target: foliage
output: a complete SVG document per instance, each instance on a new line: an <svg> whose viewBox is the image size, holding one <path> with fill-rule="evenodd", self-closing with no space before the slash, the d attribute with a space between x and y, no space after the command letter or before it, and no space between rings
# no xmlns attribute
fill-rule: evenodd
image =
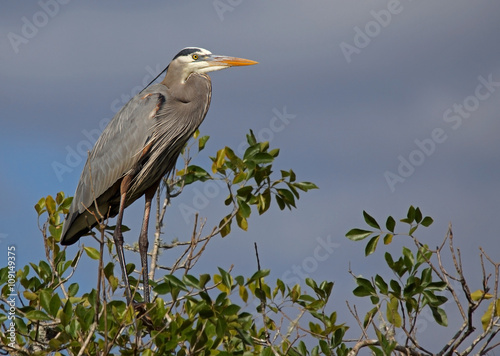
<svg viewBox="0 0 500 356"><path fill-rule="evenodd" d="M444 240L434 251L417 239L415 232L422 227L428 227L434 222L430 216L423 216L420 209L410 206L405 218L399 220L406 228L404 233L396 233L396 220L390 216L386 220L385 231L377 220L364 211L362 217L371 230L356 228L347 232L346 237L353 241L368 239L365 249L365 256L373 255L381 238L385 246L393 243L395 238L410 238L414 249L403 245L401 255L396 259L390 252L385 252L384 260L394 278L390 279L377 274L369 279L353 275L357 285L353 292L356 297L368 297L374 307L366 313L362 321L358 314L352 313L363 330L364 336L353 349L355 353L362 347L367 346L377 355L389 354L395 350L403 353L451 355L461 349L461 355L471 354L477 346L480 354L485 354L499 345L492 342L500 329L500 301L498 293L499 269L500 264L494 263L482 248L480 256L483 272L482 289L472 293L463 272L460 251L454 248L451 224ZM448 315L445 309L451 310L453 303L462 319L462 324L454 327L456 331L453 337L441 346L440 352L430 352L418 342L419 326L428 307L436 324L444 327L448 327ZM483 331L474 335L476 328L473 318L484 300L493 298L481 319ZM453 260L454 274L445 269L443 262L444 247L449 246L449 259ZM491 275L486 274L484 258L494 267L494 281L493 286L488 285ZM377 339L371 339L366 335L371 325ZM374 322L377 317L379 321L378 327ZM493 295L487 292L493 289ZM463 292L464 298L459 298Z"/></svg>
<svg viewBox="0 0 500 356"><path fill-rule="evenodd" d="M224 180L229 190L229 195L225 201L225 205L234 205L233 213L224 217L219 224L221 236L224 237L230 233L232 219L235 215L237 224L242 230L247 230L248 226L247 220L251 214L251 207L255 206L260 215L266 212L271 205L273 195L280 209L290 208L296 208L296 199L300 198L299 190L306 192L311 189L317 189L316 185L310 182L297 182L295 173L291 170L286 171L280 170L281 178L273 180L271 178L273 161L279 155L280 149L269 149L269 142L257 142L254 133L250 130L247 139L248 147L241 158L229 147L218 150L215 157L210 157L212 161L212 175L200 166L190 165L177 173L184 178L179 184L186 185L198 181L204 181L218 179ZM199 139L199 151L203 149L209 137L204 136Z"/></svg>
<svg viewBox="0 0 500 356"><path fill-rule="evenodd" d="M432 218L423 216L419 208L410 207L406 216L397 223L393 217L387 217L385 228L365 211L363 216L368 228L351 230L345 235L352 241L367 241L364 252L367 258L374 258L376 249L403 238L407 242L398 256L392 251L385 252L383 261L387 267L387 275L382 271L370 277L353 275L355 283L354 296L367 299L372 307L360 315L357 307L348 302L348 307L361 330L357 331L345 321L338 320L339 300L332 300L334 283L330 281L317 282L309 277L298 285L288 286L281 280L268 282L269 270L259 268L252 276L234 275L230 269L219 268L218 273L194 275L191 271L213 235L228 236L234 219L239 228L246 229L253 208L261 215L269 211L273 199L281 210L295 207L300 193L317 187L311 182L297 182L293 170L281 171L276 179L272 167L280 151L269 147L268 142L258 142L251 131L247 137L248 147L240 157L229 146L219 150L212 160L211 172L190 163L190 146L185 149L185 165L179 173L165 180L163 205L158 194L157 229L152 251L150 276L154 300L146 306L142 301L139 273L132 263L127 266L135 303L129 306L123 301L121 277L115 274L113 248L104 219L98 232L93 235L99 248L81 245L75 255L68 259L66 249L60 247L61 216L66 213L72 199L61 193L43 198L35 205L46 253L46 259L23 267L14 272L17 283L16 306L10 303L9 279L14 271L8 267L0 269L0 322L3 326L0 335L2 349L17 355L273 355L355 355L365 347L378 356L399 353L416 355L451 354L458 350L463 354L477 353L484 354L496 348L495 338L500 329L500 303L498 295L499 264L493 263L483 250L480 255L494 267L493 287L485 271L481 290L471 292L463 274L459 252L454 251L451 227L442 245L433 251L415 237L416 230L432 225ZM225 204L232 209L207 235L202 232L205 222L196 217L192 234L186 241L165 242L161 240L161 226L166 207L188 185L217 179L224 181L228 189ZM448 315L453 304L459 311L464 324L451 326L455 329L453 339L445 340L436 353L419 342L419 321L428 309L438 327L448 327ZM96 287L83 291L73 277L81 259L88 259L99 265ZM158 265L159 250L179 249L179 257L170 267ZM442 261L446 241L455 269L453 274L443 268ZM476 333L472 319L479 307L489 302L481 318L482 330ZM198 152L204 149L209 137L196 136ZM165 272L155 279L157 271ZM403 233L395 231L402 225Z"/></svg>

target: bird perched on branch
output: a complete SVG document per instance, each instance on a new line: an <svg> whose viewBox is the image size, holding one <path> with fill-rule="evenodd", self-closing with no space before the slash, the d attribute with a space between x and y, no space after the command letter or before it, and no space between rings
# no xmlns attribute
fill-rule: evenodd
<svg viewBox="0 0 500 356"><path fill-rule="evenodd" d="M141 260L144 291L144 300L150 303L147 256L148 244L147 231L152 199L163 177L174 169L176 161L183 147L205 118L211 101L211 81L207 73L235 66L253 65L257 62L240 58L216 55L203 48L189 47L180 51L160 75L166 71L165 77L160 84L149 85L126 104L114 117L102 133L90 153L80 178L69 212L65 218L61 239L61 245L71 245L90 232L97 224L98 211L106 217L118 216L113 236L126 288L126 297L129 304L132 300L123 250L123 236L121 230L124 209L140 197L145 195L145 206L143 220L139 238L139 249Z"/></svg>

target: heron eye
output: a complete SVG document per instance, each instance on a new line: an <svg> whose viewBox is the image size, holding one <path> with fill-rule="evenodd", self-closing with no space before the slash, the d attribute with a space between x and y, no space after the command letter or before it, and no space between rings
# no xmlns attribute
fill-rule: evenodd
<svg viewBox="0 0 500 356"><path fill-rule="evenodd" d="M197 54L193 54L192 56L193 60L197 60L199 58Z"/></svg>

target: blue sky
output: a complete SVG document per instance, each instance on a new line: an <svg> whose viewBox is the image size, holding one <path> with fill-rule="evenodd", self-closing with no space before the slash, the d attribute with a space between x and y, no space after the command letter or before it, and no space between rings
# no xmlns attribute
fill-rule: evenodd
<svg viewBox="0 0 500 356"><path fill-rule="evenodd" d="M249 232L236 231L226 239L214 238L199 265L198 273L234 266L235 273L250 274L256 269L253 242L258 242L262 267L272 269L272 278L298 279L302 275L336 281L336 306L343 308L355 284L347 272L350 261L356 274L382 273L384 266L375 261L382 251L365 260L362 244L351 243L343 236L350 228L363 226L362 210L381 220L390 215L401 219L410 205L418 206L436 222L420 236L433 247L441 242L449 222L453 222L456 246L461 248L465 267L470 268L471 288L479 288L480 275L478 247L482 246L494 260L500 260L495 222L498 214L500 170L500 125L499 2L450 0L435 2L407 1L291 1L253 2L249 1L147 2L122 1L98 2L43 0L39 2L5 2L0 13L0 103L1 111L0 246L17 245L19 265L45 257L33 207L40 197L63 191L72 196L83 166L86 149L100 129L128 99L185 46L201 46L217 54L231 55L260 61L256 66L232 69L212 74L213 92L211 108L200 131L212 137L195 163L209 167L208 157L224 146L237 147L250 129L281 150L276 169L294 169L299 180L314 181L321 189L302 195L296 211L280 212L276 206L263 216L251 215ZM174 202L166 214L166 240L189 237L193 222L185 222L179 207L183 205L194 206L198 194L211 195L203 185L192 185ZM213 186L214 195L198 212L208 218L207 227L215 226L226 211L222 202L227 195ZM131 243L136 241L144 203L142 199L126 210L125 223L133 228L124 238ZM272 123L280 114L290 118L289 123L278 129ZM328 256L317 259L320 245ZM95 269L93 261L82 262ZM81 241L92 246L92 238ZM74 277L89 279L84 273Z"/></svg>

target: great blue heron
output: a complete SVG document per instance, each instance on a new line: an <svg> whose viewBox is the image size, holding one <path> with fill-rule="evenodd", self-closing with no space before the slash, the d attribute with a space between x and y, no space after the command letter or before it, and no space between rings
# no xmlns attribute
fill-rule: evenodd
<svg viewBox="0 0 500 356"><path fill-rule="evenodd" d="M118 215L113 235L126 289L126 297L129 304L132 300L123 250L123 238L121 230L124 209L145 194L145 206L143 220L139 238L139 249L141 260L144 291L144 300L150 303L147 259L148 241L147 232L152 199L163 177L174 169L176 161L183 147L205 118L211 101L211 79L206 73L236 66L254 65L258 62L239 58L215 55L203 48L189 47L180 51L173 59L166 69L165 77L161 83L148 86L125 105L114 117L102 133L90 153L80 178L69 212L65 218L61 241L61 245L71 245L98 224L95 203L101 213L110 217Z"/></svg>

